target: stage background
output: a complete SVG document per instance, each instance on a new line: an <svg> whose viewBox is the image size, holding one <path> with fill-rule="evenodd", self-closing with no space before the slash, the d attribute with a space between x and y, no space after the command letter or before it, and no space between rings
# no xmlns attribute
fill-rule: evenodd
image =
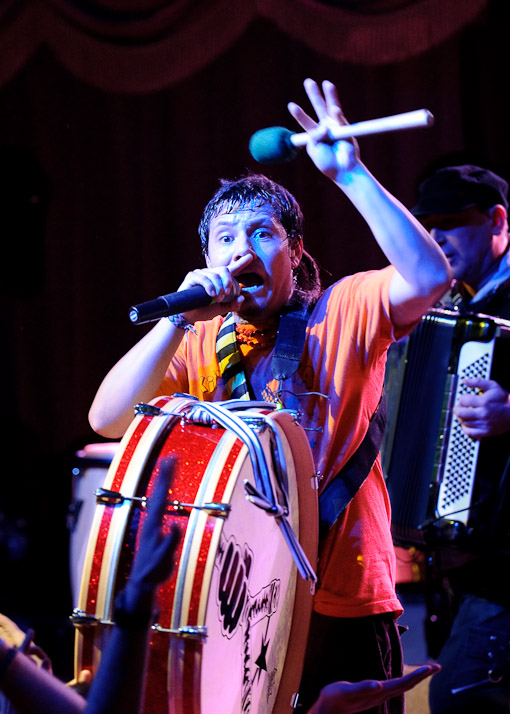
<svg viewBox="0 0 510 714"><path fill-rule="evenodd" d="M281 124L294 128L285 106L288 101L306 102L302 82L307 76L336 82L348 120L357 121L425 107L436 116L434 128L360 139L362 158L384 185L410 207L415 199L417 182L430 167L449 160L478 162L508 177L510 170L507 111L507 31L506 0L361 0L320 2L316 0L261 0L249 2L162 0L33 1L5 0L0 5L0 203L3 408L1 426L3 459L0 513L2 572L0 611L33 628L54 659L58 675L70 673L70 640L66 513L71 500L71 473L77 448L100 439L89 428L86 414L100 381L109 368L147 329L129 323L128 306L176 289L185 273L202 263L196 231L202 207L221 178L259 169L247 149L249 136L260 127ZM263 169L294 192L304 209L306 246L324 268L326 282L361 269L381 267L386 263L363 222L343 196L313 167L303 152L293 163Z"/></svg>

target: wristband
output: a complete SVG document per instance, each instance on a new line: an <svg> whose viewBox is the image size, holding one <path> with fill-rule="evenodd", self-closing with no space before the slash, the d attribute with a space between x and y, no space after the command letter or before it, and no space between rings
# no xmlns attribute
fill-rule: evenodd
<svg viewBox="0 0 510 714"><path fill-rule="evenodd" d="M168 316L168 319L174 326L187 332L189 330L190 330L196 333L194 326L184 318L182 314L172 315Z"/></svg>

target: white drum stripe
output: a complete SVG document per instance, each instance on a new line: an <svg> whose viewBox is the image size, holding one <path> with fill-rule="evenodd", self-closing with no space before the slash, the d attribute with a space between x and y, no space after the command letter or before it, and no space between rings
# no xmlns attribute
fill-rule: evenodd
<svg viewBox="0 0 510 714"><path fill-rule="evenodd" d="M199 619L201 623L205 622L205 616L215 560L224 523L223 521L216 524L212 537L204 574L200 598ZM221 502L232 504L232 495L239 476L240 471L246 459L249 458L247 447L243 445L237 457L221 497Z"/></svg>
<svg viewBox="0 0 510 714"><path fill-rule="evenodd" d="M189 623L189 611L191 596L194 589L194 579L205 527L207 520L207 516L204 512L194 509L190 515L181 557L175 590L172 620L172 627L176 628L190 624L197 625L203 623ZM236 441L235 434L226 430L218 443L208 463L195 499L196 504L208 503L213 499L222 471Z"/></svg>
<svg viewBox="0 0 510 714"><path fill-rule="evenodd" d="M114 509L105 545L99 582L96 611L102 619L110 619L112 614L115 582L128 519L133 507L132 503L128 501ZM122 496L131 497L135 495L142 474L149 459L154 457L152 453L154 445L162 433L177 416L164 416L154 417L141 436L131 458L122 483ZM172 412L179 412L186 408L192 400L184 399L178 399L176 404L172 403ZM134 419L137 424L145 417L141 416Z"/></svg>
<svg viewBox="0 0 510 714"><path fill-rule="evenodd" d="M96 507L90 532L81 581L78 607L83 610L86 610L91 571L95 554L96 544L103 515L104 507ZM134 420L130 425L118 448L106 475L104 483L104 488L109 488L120 463L125 448L138 424L138 420Z"/></svg>
<svg viewBox="0 0 510 714"><path fill-rule="evenodd" d="M114 507L110 526L105 544L100 576L97 601L97 611L105 619L109 619L112 612L115 580L119 563L120 552L123 545L128 519L133 508L139 508L130 501L126 501L120 505ZM153 418L142 435L134 451L122 483L122 496L129 497L135 495L139 481L151 453L152 447L166 426L168 418Z"/></svg>

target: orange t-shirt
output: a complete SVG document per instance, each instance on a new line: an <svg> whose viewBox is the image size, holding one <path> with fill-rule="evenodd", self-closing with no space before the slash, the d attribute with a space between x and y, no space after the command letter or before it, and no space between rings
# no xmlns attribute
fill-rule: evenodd
<svg viewBox="0 0 510 714"><path fill-rule="evenodd" d="M285 407L300 410L302 427L306 428L322 490L340 470L361 443L379 401L383 385L387 348L395 338L389 315L389 285L395 269L389 267L382 270L359 273L343 279L329 288L317 303L308 322L306 341L299 369L283 386ZM314 607L319 613L339 617L358 617L387 612L401 613L402 609L394 588L395 555L390 530L390 505L378 458L370 474L328 535L321 552L318 569L319 581ZM188 332L171 363L158 393L169 395L183 391L206 401L219 401L228 399L216 355L215 343L222 317L210 321L195 323L196 333ZM278 384L271 374L272 349L260 352L255 366L250 373L250 386L257 400L273 401ZM305 392L319 393L300 397Z"/></svg>

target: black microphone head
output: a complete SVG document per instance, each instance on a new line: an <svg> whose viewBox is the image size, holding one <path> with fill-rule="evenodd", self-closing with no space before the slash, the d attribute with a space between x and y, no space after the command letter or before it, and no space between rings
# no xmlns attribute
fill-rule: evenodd
<svg viewBox="0 0 510 714"><path fill-rule="evenodd" d="M291 131L283 127L276 126L263 129L258 131L252 135L249 144L249 149L252 156L257 162L267 164L273 164L290 161L297 155L297 151L290 139L292 135Z"/></svg>

